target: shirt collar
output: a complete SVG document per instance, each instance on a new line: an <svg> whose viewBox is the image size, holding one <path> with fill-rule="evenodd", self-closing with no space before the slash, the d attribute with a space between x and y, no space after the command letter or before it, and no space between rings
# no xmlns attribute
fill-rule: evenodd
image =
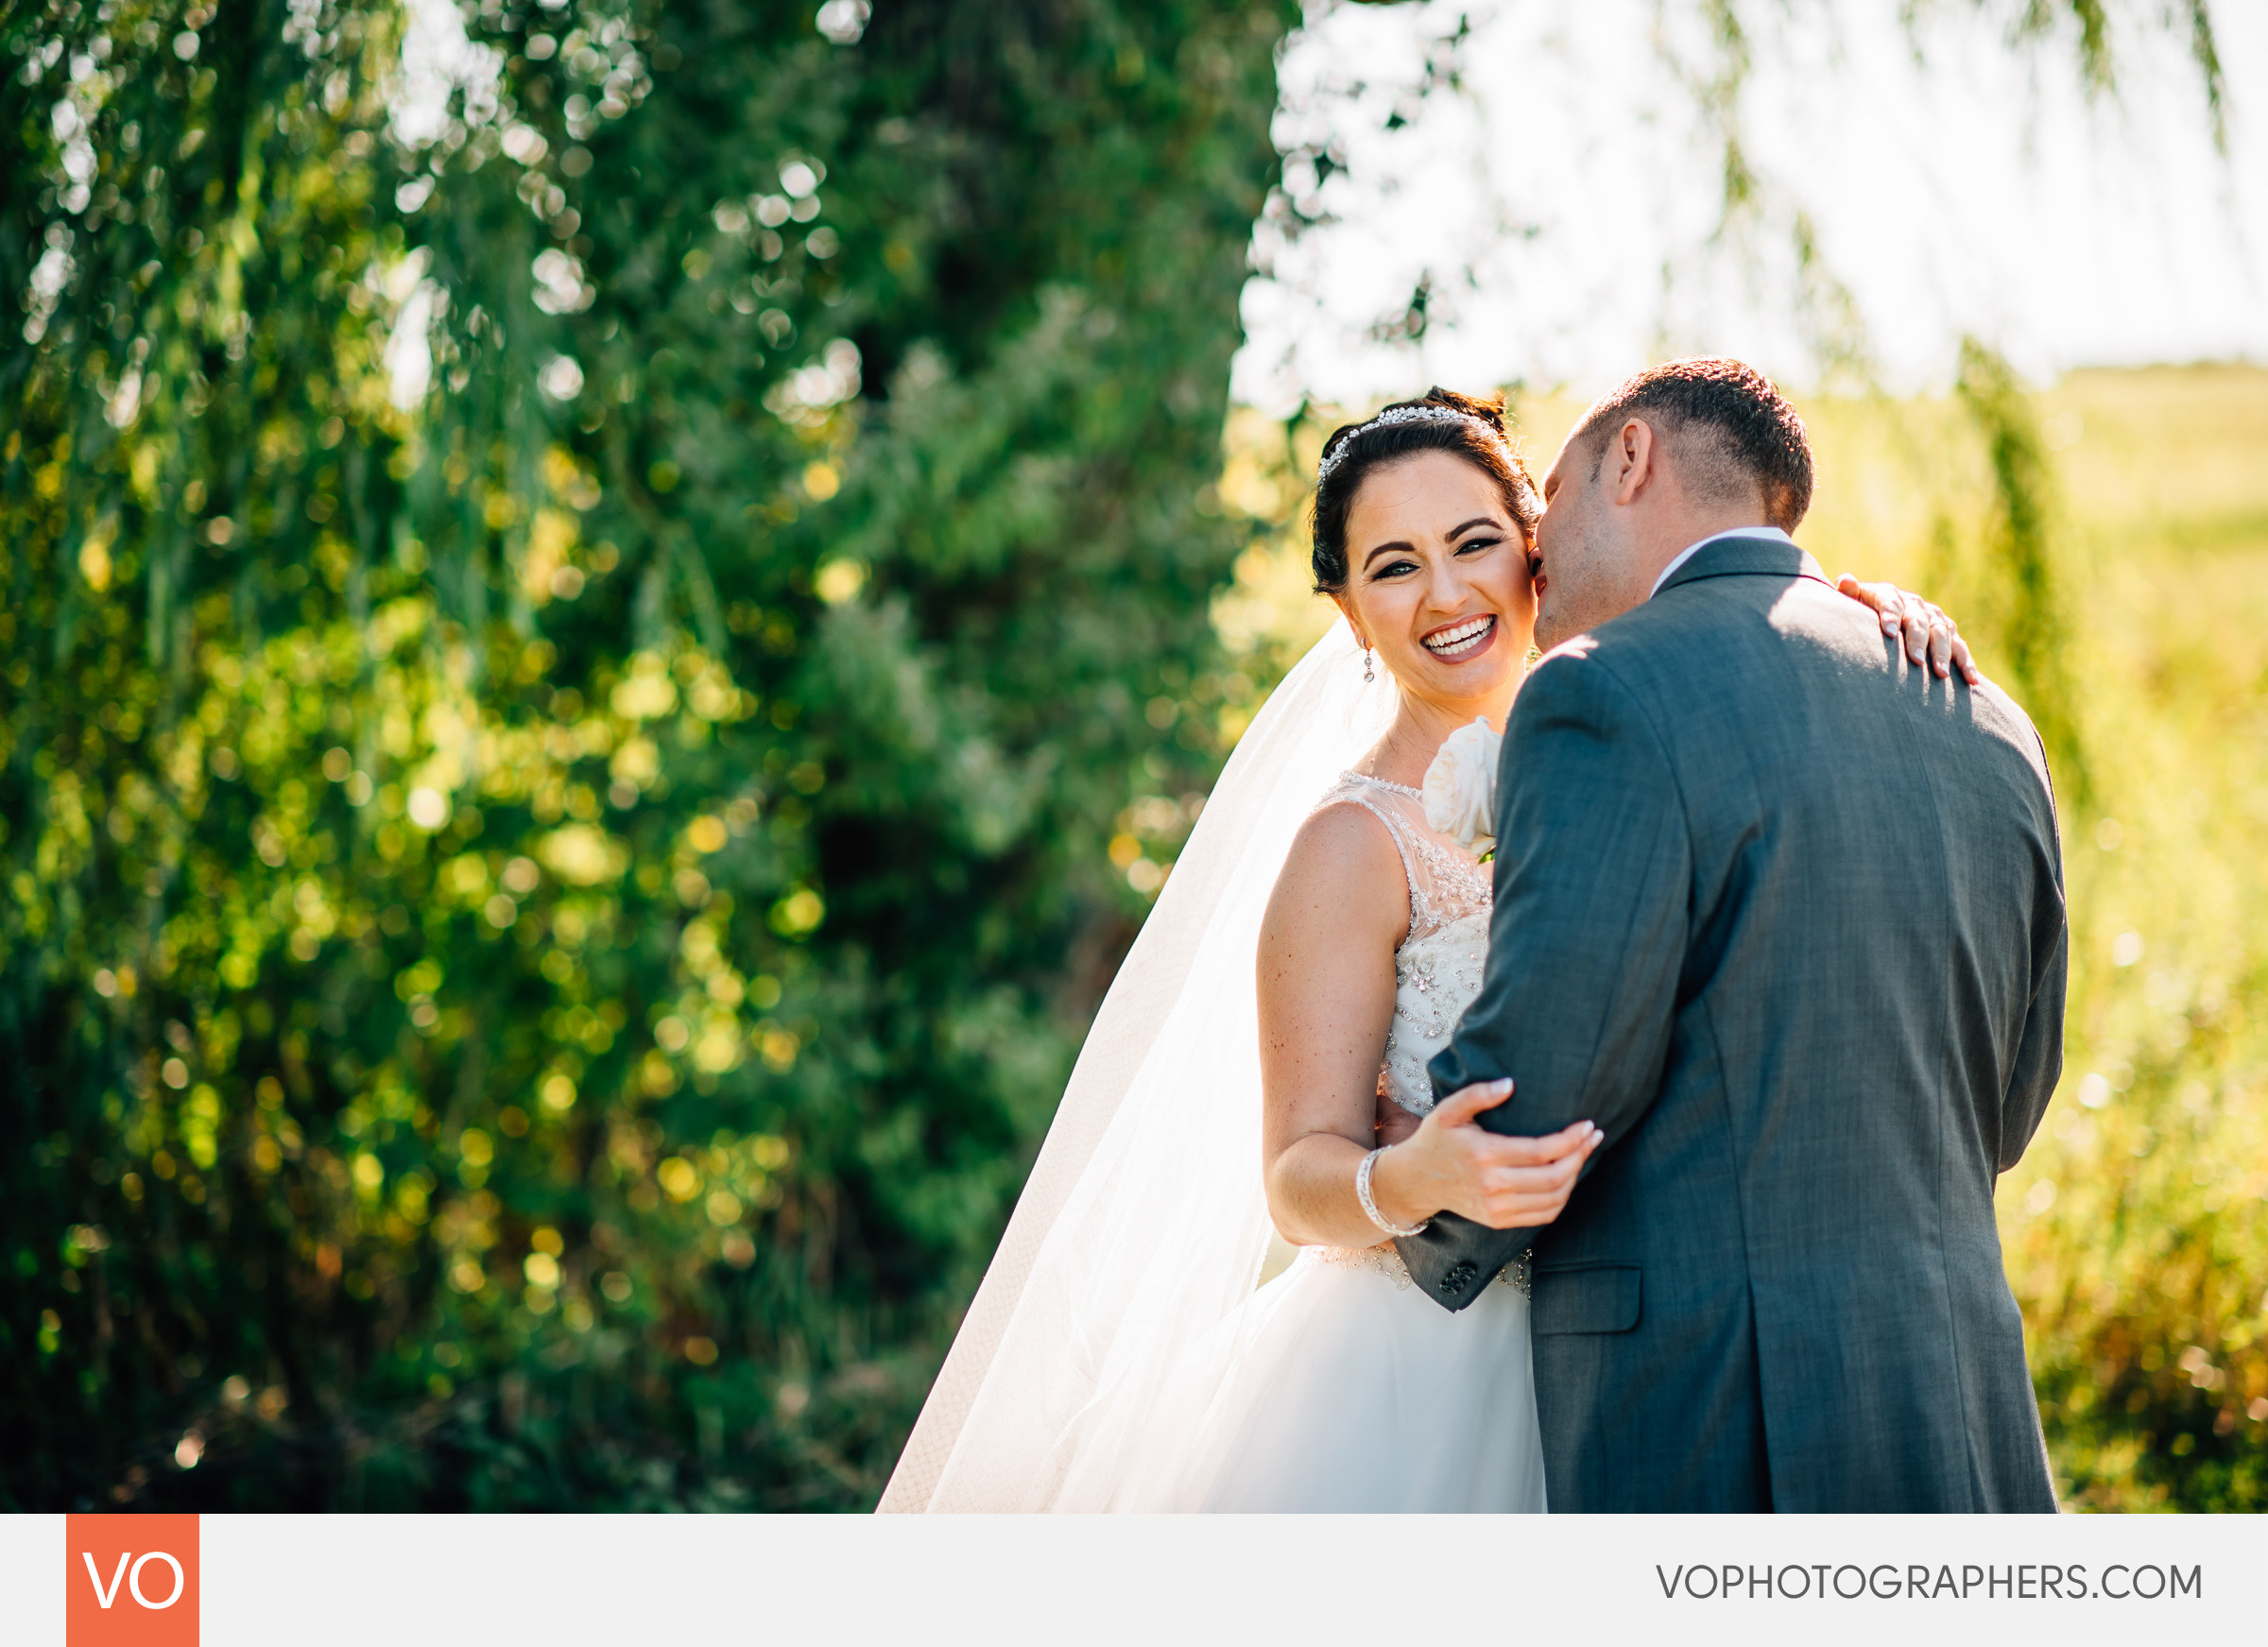
<svg viewBox="0 0 2268 1647"><path fill-rule="evenodd" d="M1712 543L1730 538L1758 539L1781 541L1795 548L1794 540L1781 528L1759 525L1736 528L1713 534L1688 546L1664 567L1649 592L1649 599L1659 591L1671 576L1702 549Z"/></svg>

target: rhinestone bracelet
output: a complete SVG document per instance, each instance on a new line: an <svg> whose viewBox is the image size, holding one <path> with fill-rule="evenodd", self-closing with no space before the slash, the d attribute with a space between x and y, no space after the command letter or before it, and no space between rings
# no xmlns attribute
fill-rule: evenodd
<svg viewBox="0 0 2268 1647"><path fill-rule="evenodd" d="M1358 1201L1364 1212L1376 1227L1389 1237L1407 1238L1420 1234L1430 1226L1430 1220L1409 1227L1397 1226L1383 1216L1375 1203L1371 1189L1371 1177L1374 1166L1383 1148L1369 1151L1356 1169L1355 1189Z"/></svg>

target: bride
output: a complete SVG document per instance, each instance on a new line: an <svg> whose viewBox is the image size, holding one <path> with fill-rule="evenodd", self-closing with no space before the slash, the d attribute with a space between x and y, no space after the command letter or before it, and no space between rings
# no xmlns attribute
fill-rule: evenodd
<svg viewBox="0 0 2268 1647"><path fill-rule="evenodd" d="M1100 1011L1024 1192L879 1507L904 1510L1543 1511L1545 1489L1529 1369L1525 1283L1517 1261L1469 1308L1452 1315L1415 1291L1388 1241L1446 1210L1502 1229L1555 1219L1600 1135L1585 1122L1540 1140L1494 1136L1473 1118L1510 1094L1501 1083L1434 1100L1425 1068L1480 986L1492 892L1469 803L1492 788L1494 743L1530 658L1535 607L1529 558L1540 503L1503 427L1502 404L1438 390L1333 433L1318 468L1312 565L1344 617L1279 687L1243 739ZM1949 620L1915 596L1845 578L1843 592L1873 607L1915 663L1969 668ZM1286 1272L1256 1291L1271 1226L1300 1251Z"/></svg>

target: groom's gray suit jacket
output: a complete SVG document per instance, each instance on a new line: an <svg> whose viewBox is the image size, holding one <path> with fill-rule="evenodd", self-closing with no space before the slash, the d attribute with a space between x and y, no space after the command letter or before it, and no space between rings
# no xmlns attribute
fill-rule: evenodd
<svg viewBox="0 0 2268 1647"><path fill-rule="evenodd" d="M1517 1091L1482 1121L1499 1133L1541 1134L1589 1117L1606 1139L1555 1225L1498 1232L1448 1214L1399 1246L1419 1284L1451 1310L1469 1304L1503 1264L1534 1243L1533 1353L1552 1511L2047 1511L2054 1504L2017 1309L2003 1274L1992 1193L2038 1124L2059 1072L2067 958L2058 832L2040 739L2005 695L1907 669L1869 611L1833 592L1808 556L1778 540L1735 538L1703 548L1645 605L1552 654L1528 680L1511 714L1499 780L1495 901L1485 986L1431 1072L1435 1093L1510 1075Z"/></svg>

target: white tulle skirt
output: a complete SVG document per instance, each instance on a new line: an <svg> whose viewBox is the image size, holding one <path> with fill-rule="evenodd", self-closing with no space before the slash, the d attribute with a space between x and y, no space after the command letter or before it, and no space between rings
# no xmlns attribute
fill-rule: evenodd
<svg viewBox="0 0 2268 1647"><path fill-rule="evenodd" d="M1133 1455L1136 1462L1113 1507L1135 1511L1503 1513L1544 1511L1545 1486L1532 1379L1527 1298L1501 1280L1457 1314L1446 1312L1374 1257L1307 1250L1181 1359Z"/></svg>

